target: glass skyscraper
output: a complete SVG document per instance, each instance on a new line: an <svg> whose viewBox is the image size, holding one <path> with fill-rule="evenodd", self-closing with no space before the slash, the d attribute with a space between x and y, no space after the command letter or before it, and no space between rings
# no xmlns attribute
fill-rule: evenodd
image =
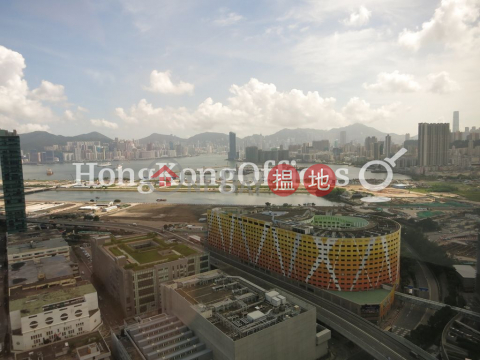
<svg viewBox="0 0 480 360"><path fill-rule="evenodd" d="M4 204L5 209L7 233L17 233L27 230L26 221L25 198L20 143L20 139L15 130L12 132L0 129L0 157L3 185Z"/></svg>

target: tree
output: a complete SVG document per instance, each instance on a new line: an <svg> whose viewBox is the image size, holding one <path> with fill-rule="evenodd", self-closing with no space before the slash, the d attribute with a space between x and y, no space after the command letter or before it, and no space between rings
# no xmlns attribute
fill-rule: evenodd
<svg viewBox="0 0 480 360"><path fill-rule="evenodd" d="M271 205L271 203L270 202L266 202L265 205L266 207L270 207Z"/></svg>
<svg viewBox="0 0 480 360"><path fill-rule="evenodd" d="M116 199L115 198L114 203L119 203L122 201L120 199Z"/></svg>
<svg viewBox="0 0 480 360"><path fill-rule="evenodd" d="M98 215L95 215L93 219L93 221L99 221L100 219Z"/></svg>

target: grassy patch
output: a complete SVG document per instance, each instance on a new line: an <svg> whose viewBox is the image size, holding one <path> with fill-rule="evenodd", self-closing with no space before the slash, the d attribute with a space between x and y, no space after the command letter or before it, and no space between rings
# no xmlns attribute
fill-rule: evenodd
<svg viewBox="0 0 480 360"><path fill-rule="evenodd" d="M117 241L117 247L110 248L111 252L116 251L121 252L120 249L127 253L140 264L145 264L159 262L167 262L176 260L185 256L189 256L195 254L196 250L192 249L186 245L177 243L169 244L163 240L152 235L140 236L142 237L131 238L125 241L119 242ZM145 250L139 249L137 250L129 246L130 243L143 240L150 240L155 242L158 246ZM173 250L181 255L174 254L161 255L160 252L165 250ZM132 266L131 266L128 268L137 268ZM113 248L117 250L112 251Z"/></svg>
<svg viewBox="0 0 480 360"><path fill-rule="evenodd" d="M441 215L444 213L441 211L421 211L417 213L417 217L420 218L427 218L435 216Z"/></svg>
<svg viewBox="0 0 480 360"><path fill-rule="evenodd" d="M121 256L125 254L117 247L115 245L114 247L110 247L109 250L112 254L116 256Z"/></svg>

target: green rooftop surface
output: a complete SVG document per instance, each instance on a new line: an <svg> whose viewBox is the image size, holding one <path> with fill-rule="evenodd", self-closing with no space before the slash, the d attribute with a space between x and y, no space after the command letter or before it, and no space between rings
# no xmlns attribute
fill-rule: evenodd
<svg viewBox="0 0 480 360"><path fill-rule="evenodd" d="M420 218L427 218L440 215L443 215L443 212L441 211L421 211L417 213L417 217Z"/></svg>
<svg viewBox="0 0 480 360"><path fill-rule="evenodd" d="M92 284L88 283L83 285L75 286L70 286L59 289L56 291L47 290L46 292L41 292L21 298L22 299L12 300L9 304L10 312L15 311L21 311L21 317L26 317L41 313L43 312L43 307L47 305L53 304L80 297L86 294L96 292L96 290Z"/></svg>
<svg viewBox="0 0 480 360"><path fill-rule="evenodd" d="M375 289L377 290L361 291L335 291L325 290L327 292L357 304L359 305L374 304L379 304L384 301L387 296L389 295L390 291L383 289Z"/></svg>
<svg viewBox="0 0 480 360"><path fill-rule="evenodd" d="M176 243L168 244L162 239L155 236L142 236L119 241L119 240L111 242L115 245L107 244L109 252L116 256L124 255L124 253L129 255L141 265L152 264L162 262L167 262L172 261L198 253L197 251L183 244ZM148 240L153 242L155 246L144 249L135 249L130 246L132 243L145 241ZM176 251L176 253L164 254L159 253L166 250Z"/></svg>

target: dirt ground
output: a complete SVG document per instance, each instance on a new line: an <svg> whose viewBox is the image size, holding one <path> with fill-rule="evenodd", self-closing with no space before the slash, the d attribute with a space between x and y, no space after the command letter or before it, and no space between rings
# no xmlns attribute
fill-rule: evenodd
<svg viewBox="0 0 480 360"><path fill-rule="evenodd" d="M145 221L150 221L158 223L183 223L194 224L199 223L199 218L206 217L206 211L216 206L210 205L199 205L165 204L139 204L134 207L128 208L118 213L102 216L102 220L107 221L111 220L116 221L129 221L134 222L138 220Z"/></svg>

